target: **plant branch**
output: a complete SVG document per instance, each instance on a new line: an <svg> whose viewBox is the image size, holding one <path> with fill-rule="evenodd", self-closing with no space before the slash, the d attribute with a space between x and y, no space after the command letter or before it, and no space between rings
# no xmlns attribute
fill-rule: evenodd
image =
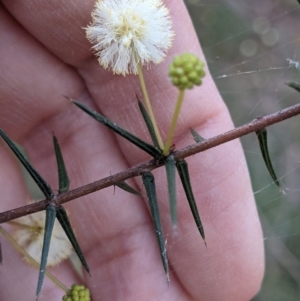
<svg viewBox="0 0 300 301"><path fill-rule="evenodd" d="M280 122L300 114L300 103L272 114L257 118L246 124L232 130L219 135L194 144L171 153L175 160L180 160L184 158L209 149L241 137L250 133L255 132L273 124ZM116 185L117 183L136 176L140 176L143 172L152 170L163 165L165 160L160 161L152 159L152 160L133 167L129 169L110 176L97 181L75 189L68 192L57 195L51 202L57 206L72 200L113 185ZM48 200L43 200L35 203L0 213L0 224L14 219L23 216L40 211L45 209L49 202Z"/></svg>

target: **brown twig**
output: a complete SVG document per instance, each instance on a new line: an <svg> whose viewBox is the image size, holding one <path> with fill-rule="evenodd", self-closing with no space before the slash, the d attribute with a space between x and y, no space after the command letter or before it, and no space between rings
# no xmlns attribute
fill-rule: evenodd
<svg viewBox="0 0 300 301"><path fill-rule="evenodd" d="M300 114L300 103L272 114L254 119L253 121L237 128L201 142L189 146L176 151L172 154L177 161L184 158L209 149L241 137L250 133L255 132L266 127ZM133 167L127 170L75 189L68 192L57 195L52 201L57 205L65 203L77 198L116 184L117 183L133 177L141 175L143 171L157 168L163 165L164 161L151 160L147 162ZM48 200L44 200L35 203L0 213L0 224L14 219L23 216L40 211L45 209L49 202Z"/></svg>

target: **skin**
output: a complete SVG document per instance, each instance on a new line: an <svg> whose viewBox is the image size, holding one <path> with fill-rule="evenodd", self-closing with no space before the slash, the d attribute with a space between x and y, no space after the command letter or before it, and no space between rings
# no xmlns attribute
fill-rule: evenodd
<svg viewBox="0 0 300 301"><path fill-rule="evenodd" d="M186 300L209 301L249 300L259 291L264 269L263 239L245 160L239 141L234 141L188 158L192 183L199 210L205 229L208 247L206 248L196 228L180 183L178 180L178 229L176 235L172 232L166 187L165 170L161 168L154 171L161 216L168 247L171 281L168 286L163 269L141 179L136 177L128 182L143 193L143 198L134 196L118 189L108 188L66 204L73 226L91 269L92 277L85 275L85 281L90 290L94 300L164 300ZM116 76L100 67L91 51L83 29L91 20L90 14L94 6L94 1L64 0L50 1L19 0L13 1L3 0L0 6L0 104L1 108L0 126L13 139L24 146L32 163L53 188L57 189L57 174L52 143L53 130L59 139L71 181L71 189L89 183L150 159L148 155L114 134L82 112L61 95L66 95L92 107L131 132L150 141L137 106L135 93L141 94L137 76ZM164 62L144 72L156 117L163 137L166 137L178 92L170 83L167 77L167 67L175 53L192 52L204 60L203 55L184 5L182 1L165 1L172 15L176 35L173 46ZM189 130L191 126L204 137L208 138L234 128L229 114L208 72L202 86L186 93L174 140L177 149L193 143ZM0 300L34 300L38 272L26 264L19 254L1 237L4 261L0 271ZM26 204L29 197L15 159L2 141L0 147L1 168L0 172L1 194L0 210L4 211ZM78 278L67 262L51 270L67 287L79 282ZM46 278L39 300L60 300L64 292Z"/></svg>

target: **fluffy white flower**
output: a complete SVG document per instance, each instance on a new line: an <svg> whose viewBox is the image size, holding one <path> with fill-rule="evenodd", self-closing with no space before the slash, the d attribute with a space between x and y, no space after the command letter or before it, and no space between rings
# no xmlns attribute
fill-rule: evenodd
<svg viewBox="0 0 300 301"><path fill-rule="evenodd" d="M41 211L33 214L16 219L12 224L16 226L16 230L14 231L13 236L17 243L30 255L38 262L40 263L43 244L45 221L45 211ZM72 254L73 248L59 222L56 219L55 222L52 234L50 248L47 262L47 266L51 267L57 265L62 261L66 259Z"/></svg>
<svg viewBox="0 0 300 301"><path fill-rule="evenodd" d="M156 64L160 63L166 55L166 51L171 47L174 34L171 28L172 24L168 10L164 5L161 0L100 0L95 4L95 9L92 13L92 22L86 29L87 38L92 43L99 62L105 69L110 68L114 73L125 75L129 73L137 74L137 67L135 59L143 65L152 62Z"/></svg>

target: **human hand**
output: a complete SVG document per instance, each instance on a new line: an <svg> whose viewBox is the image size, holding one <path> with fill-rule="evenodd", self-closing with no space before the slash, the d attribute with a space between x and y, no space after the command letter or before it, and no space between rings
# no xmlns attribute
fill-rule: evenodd
<svg viewBox="0 0 300 301"><path fill-rule="evenodd" d="M114 195L112 187L70 202L67 207L79 241L91 269L92 277L86 276L86 282L91 292L93 300L173 300L195 300L199 301L224 300L249 300L259 289L263 272L263 240L244 157L239 141L234 141L189 158L192 184L205 230L208 249L204 244L196 227L180 183L178 183L178 232L176 236L172 235L164 169L154 170L162 221L168 241L168 252L171 282L168 287L161 261L145 195L143 199L118 190ZM145 137L146 131L138 112L135 95L140 91L137 76L116 76L100 67L91 51L83 29L89 24L94 1L3 1L0 7L0 68L1 72L0 99L1 105L0 126L15 140L24 146L33 164L53 188L57 185L57 172L51 137L53 130L60 142L71 182L71 189L89 183L148 160L149 156L103 127L66 100L62 95L66 95L92 107L139 137ZM145 72L146 81L161 132L166 136L178 91L171 86L167 76L167 67L175 54L189 52L203 56L189 18L182 1L167 1L174 23L175 41L164 63ZM188 128L193 127L205 138L219 134L233 127L229 114L211 79L208 75L201 87L187 92L176 131L175 143L177 149L192 143ZM1 300L34 300L38 272L28 266L5 240L1 238L5 262L0 269ZM1 166L1 211L25 205L28 195L18 165L10 152L1 144L0 150ZM70 286L78 280L68 264L64 263L52 271L65 285ZM60 300L63 292L46 279L39 300ZM130 183L144 192L140 177Z"/></svg>

